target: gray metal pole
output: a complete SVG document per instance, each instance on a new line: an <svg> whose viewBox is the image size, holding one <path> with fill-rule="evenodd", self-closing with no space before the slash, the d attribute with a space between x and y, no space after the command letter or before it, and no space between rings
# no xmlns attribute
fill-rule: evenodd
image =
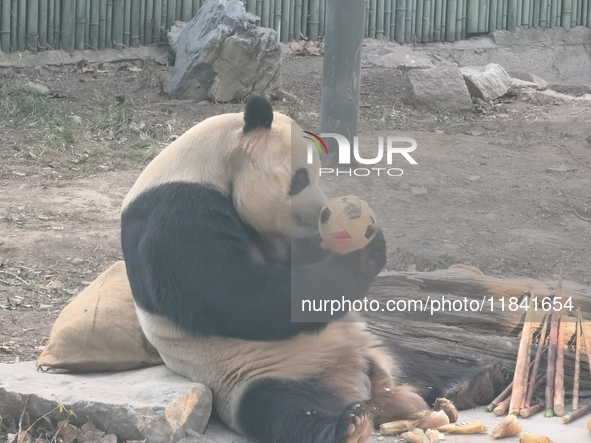
<svg viewBox="0 0 591 443"><path fill-rule="evenodd" d="M326 0L326 6L323 78L321 113L321 133L337 133L348 138L352 149L353 143L353 137L357 135L360 93L361 57L364 29L364 2L357 0ZM330 138L326 140L329 153L328 157L324 157L323 163L329 166L336 166L338 161L337 145L334 139ZM350 161L354 161L352 153Z"/></svg>

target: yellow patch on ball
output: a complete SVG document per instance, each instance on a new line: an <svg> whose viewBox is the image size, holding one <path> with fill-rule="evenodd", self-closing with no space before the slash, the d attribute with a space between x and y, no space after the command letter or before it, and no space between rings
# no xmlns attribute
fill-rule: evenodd
<svg viewBox="0 0 591 443"><path fill-rule="evenodd" d="M336 253L344 254L364 248L373 240L378 230L377 219L375 214L366 201L354 195L350 195L332 199L327 202L320 212L319 223L319 231L323 241L322 246Z"/></svg>

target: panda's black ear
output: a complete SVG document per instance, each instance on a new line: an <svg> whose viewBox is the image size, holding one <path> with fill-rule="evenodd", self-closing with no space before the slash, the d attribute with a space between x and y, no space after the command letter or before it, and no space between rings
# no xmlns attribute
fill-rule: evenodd
<svg viewBox="0 0 591 443"><path fill-rule="evenodd" d="M249 99L246 104L244 115L244 123L243 132L246 134L259 128L270 129L273 121L273 109L269 100L262 96L258 95L252 95Z"/></svg>

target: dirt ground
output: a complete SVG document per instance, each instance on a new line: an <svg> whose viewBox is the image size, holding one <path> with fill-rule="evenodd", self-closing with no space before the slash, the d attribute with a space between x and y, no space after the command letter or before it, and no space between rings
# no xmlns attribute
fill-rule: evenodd
<svg viewBox="0 0 591 443"><path fill-rule="evenodd" d="M590 285L591 246L591 108L581 103L538 107L511 97L480 106L476 112L460 115L421 112L401 105L396 77L385 69L365 66L363 70L360 137L366 151L377 145L377 137L395 134L414 137L419 145L413 156L419 164L412 166L401 158L395 166L405 170L401 177L358 178L330 177L324 181L328 196L354 193L367 199L375 209L390 246L387 270L434 270L462 262L476 266L489 275L556 278L561 263L567 260L564 278ZM159 91L173 68L150 62L0 71L0 363L35 360L47 340L53 322L65 304L121 255L119 240L119 211L122 200L144 166L176 136L208 116L241 110L241 104L211 104L167 100ZM282 66L285 90L299 97L301 103L275 101L275 107L296 119L304 129L316 130L319 122L322 67L322 58L289 55ZM41 82L51 90L50 96L38 96L21 90L29 81Z"/></svg>

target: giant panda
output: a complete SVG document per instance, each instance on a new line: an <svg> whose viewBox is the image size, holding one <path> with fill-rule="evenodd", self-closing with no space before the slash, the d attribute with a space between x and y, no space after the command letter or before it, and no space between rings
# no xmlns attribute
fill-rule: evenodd
<svg viewBox="0 0 591 443"><path fill-rule="evenodd" d="M301 128L288 116L273 111L269 100L256 95L247 102L244 113L223 114L202 121L168 146L148 165L124 199L121 216L121 238L123 254L140 324L170 370L211 387L215 412L230 428L263 443L360 443L366 441L374 426L388 421L413 417L438 395L446 394L461 406L470 407L490 401L503 386L499 365L489 365L469 377L458 378L449 363L429 361L400 348L394 355L351 313L343 313L329 319L307 322L291 322L291 309L303 299L358 299L365 294L373 278L383 269L386 261L386 242L380 231L366 248L343 256L322 250L317 230L319 212L327 199L319 186L320 158L314 150L311 163Z"/></svg>

